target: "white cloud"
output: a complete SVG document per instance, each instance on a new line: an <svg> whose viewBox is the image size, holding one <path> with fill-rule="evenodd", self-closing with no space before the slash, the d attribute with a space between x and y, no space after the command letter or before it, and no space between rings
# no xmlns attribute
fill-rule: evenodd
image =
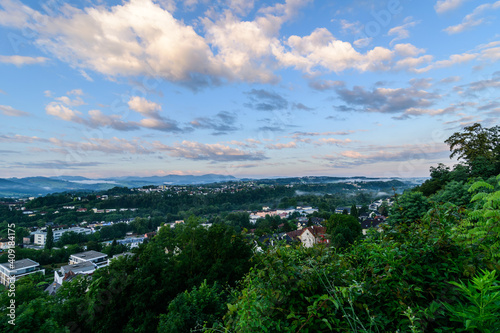
<svg viewBox="0 0 500 333"><path fill-rule="evenodd" d="M14 55L10 56L6 56L0 55L0 63L14 64L15 65L19 67L21 66L28 65L44 63L50 59L43 57L33 57Z"/></svg>
<svg viewBox="0 0 500 333"><path fill-rule="evenodd" d="M155 118L159 118L159 111L161 110L161 106L159 104L149 101L146 99L142 97L134 96L128 101L128 105L131 110L138 112L146 116Z"/></svg>
<svg viewBox="0 0 500 333"><path fill-rule="evenodd" d="M409 43L405 43L407 44L396 44L394 47L394 51L399 55L403 57L414 57L422 53L426 53L424 49L420 49Z"/></svg>
<svg viewBox="0 0 500 333"><path fill-rule="evenodd" d="M85 123L84 119L80 118L81 113L77 111L72 110L69 108L59 103L55 102L52 102L47 105L45 109L47 114L57 117L63 120L68 121L79 123Z"/></svg>
<svg viewBox="0 0 500 333"><path fill-rule="evenodd" d="M481 5L475 8L472 13L466 15L460 24L453 26L448 27L443 30L450 34L454 34L462 32L471 28L487 22L484 17L481 17L484 12L495 10L500 8L500 1L496 1L495 3L489 3Z"/></svg>
<svg viewBox="0 0 500 333"><path fill-rule="evenodd" d="M62 97L57 97L54 99L68 106L80 106L85 104L85 102L79 97L74 98L76 99L72 99L67 96L60 96Z"/></svg>
<svg viewBox="0 0 500 333"><path fill-rule="evenodd" d="M313 142L312 143L316 145L336 145L338 146L347 144L352 142L352 140L350 139L344 139L344 140L332 138L322 138L318 140Z"/></svg>
<svg viewBox="0 0 500 333"><path fill-rule="evenodd" d="M435 4L434 8L436 12L440 14L457 8L467 1L468 0L440 0Z"/></svg>
<svg viewBox="0 0 500 333"><path fill-rule="evenodd" d="M218 162L252 160L261 160L266 159L262 152L248 152L237 148L233 148L219 143L213 144L206 144L185 140L180 143L176 143L172 146L166 145L159 142L154 142L153 145L157 150L169 152L171 156L194 160L208 160Z"/></svg>
<svg viewBox="0 0 500 333"><path fill-rule="evenodd" d="M246 15L249 11L253 9L255 0L227 0L228 7L235 13L241 15Z"/></svg>
<svg viewBox="0 0 500 333"><path fill-rule="evenodd" d="M9 26L20 28L27 27L28 23L33 16L37 14L37 12L29 7L16 0L2 0L1 6L5 9L2 11L0 11L0 25Z"/></svg>
<svg viewBox="0 0 500 333"><path fill-rule="evenodd" d="M204 39L195 32L193 28L174 18L171 13L149 0L132 0L121 5L117 5L108 9L103 6L84 9L68 8L65 16L54 16L37 22L36 30L40 34L36 44L59 58L82 70L89 69L109 76L132 75L144 75L159 76L172 81L190 81L197 76L203 76L206 81L212 76L224 76L223 66L216 60Z"/></svg>
<svg viewBox="0 0 500 333"><path fill-rule="evenodd" d="M91 127L95 128L104 127L109 127L121 131L125 131L136 130L140 127L137 123L133 122L124 121L120 115L107 115L103 114L100 110L90 110L88 113L89 119L84 121L84 123Z"/></svg>
<svg viewBox="0 0 500 333"><path fill-rule="evenodd" d="M377 47L363 54L357 52L350 43L337 40L326 28L317 28L309 36L301 37L295 35L288 38L286 43L289 47L291 51L287 51L283 48L275 52L276 56L282 65L288 67L294 67L302 70L308 73L314 73L317 67L322 67L330 71L339 72L349 69L357 69L361 71L376 70L382 70L387 69L387 62L391 60L393 56L393 52L387 48Z"/></svg>
<svg viewBox="0 0 500 333"><path fill-rule="evenodd" d="M6 116L18 117L23 116L27 116L30 114L24 111L18 110L10 106L2 105L0 105L0 113Z"/></svg>
<svg viewBox="0 0 500 333"><path fill-rule="evenodd" d="M391 45L396 41L408 38L410 35L408 29L408 28L413 27L420 22L414 21L412 17L407 17L404 19L404 23L403 25L392 28L388 31L388 36L396 36L391 40L390 45Z"/></svg>
<svg viewBox="0 0 500 333"><path fill-rule="evenodd" d="M292 141L291 141L287 143L282 143L270 144L266 145L266 148L274 150L288 149L293 148L297 148L297 146L296 142Z"/></svg>
<svg viewBox="0 0 500 333"><path fill-rule="evenodd" d="M366 38L362 38L354 41L353 44L355 47L362 48L367 47L372 43L373 39L372 37L368 37Z"/></svg>

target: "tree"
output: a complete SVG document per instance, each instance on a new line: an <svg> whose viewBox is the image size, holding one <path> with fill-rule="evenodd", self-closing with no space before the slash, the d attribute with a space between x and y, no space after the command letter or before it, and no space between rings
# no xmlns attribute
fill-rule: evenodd
<svg viewBox="0 0 500 333"><path fill-rule="evenodd" d="M160 315L160 322L158 326L158 332L163 333L177 333L190 332L194 329L202 327L205 323L210 327L218 321L222 321L222 317L226 312L227 308L226 301L227 297L216 282L213 286L207 285L206 279L199 287L193 287L190 292L186 291L177 295L175 299L171 301L168 307L168 313Z"/></svg>
<svg viewBox="0 0 500 333"><path fill-rule="evenodd" d="M379 214L383 216L388 216L389 214L389 208L387 202L384 201L379 207L378 210Z"/></svg>
<svg viewBox="0 0 500 333"><path fill-rule="evenodd" d="M422 192L412 192L408 191L399 197L390 209L389 214L388 222L393 225L404 223L415 222L421 219L424 215L430 208L430 204L428 198L424 196Z"/></svg>
<svg viewBox="0 0 500 333"><path fill-rule="evenodd" d="M357 208L355 204L354 203L351 207L351 210L350 215L356 218L360 217L359 216L359 214Z"/></svg>
<svg viewBox="0 0 500 333"><path fill-rule="evenodd" d="M341 214L332 214L327 223L327 232L330 236L332 246L339 248L344 248L351 244L362 235L362 229L358 219L353 216L349 215Z"/></svg>
<svg viewBox="0 0 500 333"><path fill-rule="evenodd" d="M450 158L457 157L458 160L464 160L474 174L475 173L479 176L487 177L495 175L499 171L500 161L500 126L496 126L491 128L483 128L480 123L476 123L464 128L464 132L456 132L444 142L450 146ZM484 166L491 166L495 166L491 168L484 168ZM478 174L481 172L486 172L486 174Z"/></svg>
<svg viewBox="0 0 500 333"><path fill-rule="evenodd" d="M48 226L47 231L45 246L45 249L49 249L49 250L53 248L54 244L54 238L52 228L51 226Z"/></svg>

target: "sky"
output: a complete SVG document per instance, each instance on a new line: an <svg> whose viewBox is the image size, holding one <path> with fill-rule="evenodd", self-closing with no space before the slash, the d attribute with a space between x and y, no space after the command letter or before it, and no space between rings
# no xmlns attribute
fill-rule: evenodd
<svg viewBox="0 0 500 333"><path fill-rule="evenodd" d="M427 177L430 167L442 162L451 166L458 161L449 159L450 149L444 142L449 136L476 122L486 127L497 126L500 110L500 1L449 0L327 1L297 0L269 1L247 0L126 0L122 1L0 0L0 178L40 176L83 176L93 178L130 176L222 174L238 177L313 176Z"/></svg>

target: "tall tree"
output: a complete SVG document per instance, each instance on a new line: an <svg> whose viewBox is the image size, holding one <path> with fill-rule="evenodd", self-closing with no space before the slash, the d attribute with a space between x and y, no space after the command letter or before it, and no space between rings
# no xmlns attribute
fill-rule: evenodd
<svg viewBox="0 0 500 333"><path fill-rule="evenodd" d="M359 214L357 208L355 204L354 203L351 207L351 210L350 215L356 218L360 217L359 216Z"/></svg>
<svg viewBox="0 0 500 333"><path fill-rule="evenodd" d="M450 158L457 157L458 160L464 160L471 169L472 173L483 172L488 174L478 174L475 176L484 176L488 177L493 175L499 171L500 153L500 126L496 126L491 128L483 128L478 122L472 125L465 127L463 132L456 132L444 142L450 146ZM488 168L484 168L485 165L493 167ZM475 170L480 167L480 170Z"/></svg>
<svg viewBox="0 0 500 333"><path fill-rule="evenodd" d="M48 226L47 231L45 246L45 249L49 249L49 250L53 248L54 244L54 238L52 228L51 226Z"/></svg>

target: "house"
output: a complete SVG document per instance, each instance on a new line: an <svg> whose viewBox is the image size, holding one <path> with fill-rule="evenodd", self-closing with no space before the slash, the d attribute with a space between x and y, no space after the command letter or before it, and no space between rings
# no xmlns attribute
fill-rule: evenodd
<svg viewBox="0 0 500 333"><path fill-rule="evenodd" d="M71 265L80 264L85 262L89 262L96 265L98 268L107 266L108 264L108 256L109 255L92 250L88 251L71 255L69 259L69 265Z"/></svg>
<svg viewBox="0 0 500 333"><path fill-rule="evenodd" d="M300 240L304 247L311 247L317 244L323 243L328 245L329 241L325 234L327 228L318 226L308 227L303 229L294 231L287 233L288 236L293 239Z"/></svg>
<svg viewBox="0 0 500 333"><path fill-rule="evenodd" d="M366 235L367 231L371 228L375 228L379 229L379 225L384 222L385 222L385 218L367 218L361 222L361 224L363 235Z"/></svg>
<svg viewBox="0 0 500 333"><path fill-rule="evenodd" d="M67 281L69 277L73 278L72 277L80 274L89 275L93 273L99 267L91 261L85 261L75 264L66 265L61 267L60 270L54 272L54 282L60 285L65 281Z"/></svg>
<svg viewBox="0 0 500 333"><path fill-rule="evenodd" d="M0 249L3 250L8 249L12 247L13 249L14 245L14 242L7 239L0 239Z"/></svg>
<svg viewBox="0 0 500 333"><path fill-rule="evenodd" d="M45 274L45 270L40 268L40 264L30 259L24 259L20 260L17 260L12 263L4 263L0 264L0 283L6 286L10 284L12 280L17 280L24 276L36 273L40 273Z"/></svg>
<svg viewBox="0 0 500 333"><path fill-rule="evenodd" d="M266 235L259 237L258 242L263 243L261 244L269 245L273 246L276 242L285 241L287 244L293 242L293 240L287 233L283 232L281 233L277 233L270 235Z"/></svg>
<svg viewBox="0 0 500 333"><path fill-rule="evenodd" d="M316 217L311 217L310 219L310 223L314 225L321 226L322 224L325 220L324 218Z"/></svg>
<svg viewBox="0 0 500 333"><path fill-rule="evenodd" d="M110 260L111 261L117 260L118 258L122 257L129 258L127 257L131 257L135 254L131 252L125 252L123 253L117 254L113 256Z"/></svg>
<svg viewBox="0 0 500 333"><path fill-rule="evenodd" d="M156 232L152 231L154 232L149 232L144 235L144 237L149 239L153 238L156 234Z"/></svg>
<svg viewBox="0 0 500 333"><path fill-rule="evenodd" d="M257 252L261 252L263 251L261 245L260 247L261 244L265 246L274 246L276 243L285 241L284 242L287 244L293 243L293 239L284 232L282 233L276 233L272 235L264 235L260 237L259 237L257 242L253 241L256 245L256 250Z"/></svg>
<svg viewBox="0 0 500 333"><path fill-rule="evenodd" d="M76 227L71 227L73 228L63 229L57 229L53 230L53 238L54 242L60 241L59 240L64 233L69 232L82 233L88 235L92 233L92 230L88 228ZM34 244L40 245L41 246L45 246L45 244L47 237L47 232L38 230L37 231L32 233L34 236Z"/></svg>

